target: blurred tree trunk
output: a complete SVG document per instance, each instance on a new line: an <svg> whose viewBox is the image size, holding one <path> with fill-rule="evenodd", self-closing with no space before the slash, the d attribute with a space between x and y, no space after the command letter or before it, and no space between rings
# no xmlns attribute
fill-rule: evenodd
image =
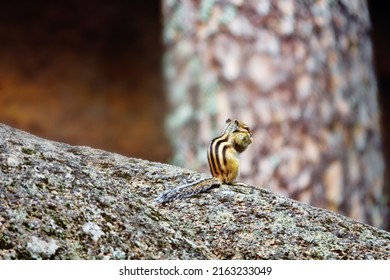
<svg viewBox="0 0 390 280"><path fill-rule="evenodd" d="M163 0L165 56L164 68L172 111L167 123L174 147L174 163L208 173L205 151L209 141L221 132L226 117L241 119L254 129L254 142L247 151L241 155L241 180L305 202L317 206L333 210L378 227L384 227L385 205L383 193L383 165L377 105L377 90L372 64L372 52L369 34L370 23L366 1L342 0L297 1L281 0L246 1L188 0L183 1Z"/></svg>

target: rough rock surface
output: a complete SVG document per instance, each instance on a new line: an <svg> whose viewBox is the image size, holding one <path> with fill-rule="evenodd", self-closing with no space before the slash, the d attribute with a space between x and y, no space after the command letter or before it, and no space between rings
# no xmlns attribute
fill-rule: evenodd
<svg viewBox="0 0 390 280"><path fill-rule="evenodd" d="M344 216L276 195L267 190L249 186L223 186L192 198L163 205L156 204L153 199L164 190L205 175L170 165L145 161L86 147L77 147L42 139L4 125L0 125L0 259L390 259L390 233L352 220Z"/></svg>

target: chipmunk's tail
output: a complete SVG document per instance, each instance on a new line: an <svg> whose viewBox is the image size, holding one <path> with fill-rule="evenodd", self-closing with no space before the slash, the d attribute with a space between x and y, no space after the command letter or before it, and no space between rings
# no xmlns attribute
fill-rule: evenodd
<svg viewBox="0 0 390 280"><path fill-rule="evenodd" d="M205 192L212 188L220 187L221 181L216 178L212 177L201 179L192 183L180 186L174 189L168 190L163 193L154 200L159 203L166 203L176 199L181 199L191 197L203 192Z"/></svg>

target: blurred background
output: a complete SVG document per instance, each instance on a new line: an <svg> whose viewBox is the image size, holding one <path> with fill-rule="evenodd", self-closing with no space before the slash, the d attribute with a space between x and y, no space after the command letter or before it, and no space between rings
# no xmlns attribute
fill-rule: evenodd
<svg viewBox="0 0 390 280"><path fill-rule="evenodd" d="M19 1L3 3L0 12L0 122L7 124L46 138L71 144L86 145L131 156L158 161L167 161L170 155L169 143L164 134L164 117L166 109L161 67L162 48L161 35L161 14L159 1L40 1Z"/></svg>
<svg viewBox="0 0 390 280"><path fill-rule="evenodd" d="M85 145L130 156L161 162L169 162L208 173L204 150L209 140L220 133L225 117L239 117L253 128L257 142L251 153L243 154L242 176L244 180L316 206L327 208L379 227L389 229L388 198L390 191L381 159L389 163L389 135L385 125L390 117L383 108L390 104L389 91L390 62L387 53L389 46L389 18L384 0L333 7L331 3L344 1L315 1L314 7L301 7L294 1L211 1L125 0L103 1L37 1L3 2L0 11L0 122L45 138L77 145ZM310 124L288 120L312 103L298 103L311 96L311 89L319 86L312 101L337 107L341 115L349 115L348 103L322 96L327 91L338 90L345 79L362 80L367 92L378 92L379 108L375 107L376 97L354 97L358 102L371 104L369 116L380 114L381 132L374 126L360 127L350 118L361 120L358 113L330 122L313 122L314 127L326 127L321 133L313 132ZM320 44L333 40L343 42L343 32L358 36L352 39L346 35L346 53L330 52L325 59L308 51L317 48L316 54L326 53ZM363 130L366 139L348 148L348 144L338 146L331 152L328 144L320 142L323 137L330 139L339 132L346 137L359 138ZM322 70L334 60L347 61L339 70L330 67L331 85L317 76L322 74L299 69L299 59L305 62L304 66ZM361 60L368 70L362 74L342 74L346 68L356 69L354 60ZM293 162L300 150L293 148L300 139L305 139L302 151L308 158ZM321 39L306 48L304 41L317 36ZM354 87L341 86L348 96L353 95ZM307 20L307 25L293 24L296 19ZM281 67L298 74L280 74ZM297 108L291 115L285 116L286 108ZM268 31L253 33L253 25ZM377 83L369 77L373 65ZM269 119L269 107L279 112ZM329 21L326 16L328 11L337 10ZM333 112L313 106L312 118L318 110ZM345 148L358 151L343 154ZM327 23L332 25L331 31L326 33ZM375 64L371 65L371 46ZM288 124L295 129L287 129L281 123ZM285 101L288 107L276 108ZM285 59L293 54L296 61ZM266 79L271 85L257 82ZM292 137L291 142L279 139ZM350 127L352 133L342 131ZM355 174L362 172L364 179ZM246 75L239 70L245 67Z"/></svg>

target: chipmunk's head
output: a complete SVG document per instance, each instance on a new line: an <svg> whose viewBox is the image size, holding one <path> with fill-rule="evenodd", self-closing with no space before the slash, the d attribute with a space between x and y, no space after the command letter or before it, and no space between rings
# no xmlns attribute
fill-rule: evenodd
<svg viewBox="0 0 390 280"><path fill-rule="evenodd" d="M236 119L232 121L229 117L226 121L226 125L225 127L224 134L229 134L230 136L230 140L232 143L235 150L240 153L242 152L251 144L253 140L252 133L247 125L240 121Z"/></svg>

